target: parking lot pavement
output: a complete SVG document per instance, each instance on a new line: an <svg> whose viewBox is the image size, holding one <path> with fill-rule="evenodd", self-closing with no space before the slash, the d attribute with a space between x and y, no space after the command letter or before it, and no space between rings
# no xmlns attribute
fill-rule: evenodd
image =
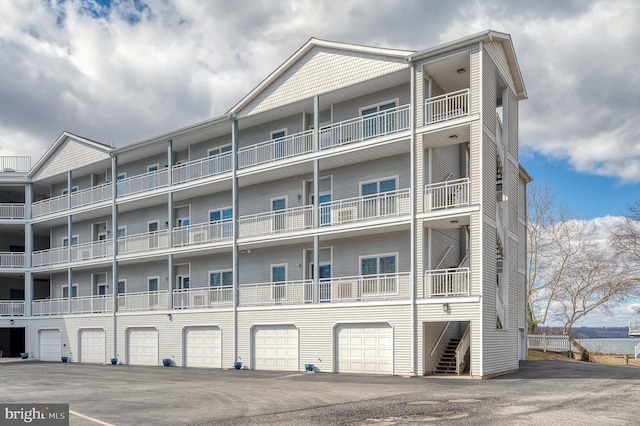
<svg viewBox="0 0 640 426"><path fill-rule="evenodd" d="M426 423L471 425L484 424L551 424L616 425L637 424L640 420L640 368L597 365L567 361L531 361L522 363L519 372L484 381L437 378L410 378L319 373L313 374L274 372L147 367L26 362L0 364L0 401L4 403L70 403L70 425L179 425L183 424L262 425L282 425L331 424L360 425L420 424Z"/></svg>

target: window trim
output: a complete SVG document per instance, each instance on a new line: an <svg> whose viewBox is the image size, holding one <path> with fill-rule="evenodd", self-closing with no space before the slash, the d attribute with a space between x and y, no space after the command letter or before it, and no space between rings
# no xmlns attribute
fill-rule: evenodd
<svg viewBox="0 0 640 426"><path fill-rule="evenodd" d="M76 296L74 297L78 297L78 284L76 283L72 283L72 290L70 294L71 294L71 298L73 298L73 290L75 287L76 292ZM69 296L65 297L64 295L64 291L66 288L68 292L68 290L69 285L68 284L64 284L63 286L62 284L62 298L65 299L69 298Z"/></svg>
<svg viewBox="0 0 640 426"><path fill-rule="evenodd" d="M286 210L288 207L288 195L284 195L286 196L275 197L270 199L270 211L273 212L280 212ZM285 206L284 209L280 210L273 210L273 201L280 200L282 200L283 198L285 202Z"/></svg>
<svg viewBox="0 0 640 426"><path fill-rule="evenodd" d="M72 243L74 239L76 240L76 244L70 244L66 246L64 245L64 241L67 240L68 240L68 236L63 236L61 239L61 247L72 247L80 244L79 241L79 235L77 234L71 236L71 241Z"/></svg>
<svg viewBox="0 0 640 426"><path fill-rule="evenodd" d="M127 235L127 226L125 225L123 226L118 226L117 230L116 231L116 240L123 238L125 238ZM124 230L124 234L122 236L118 236L118 233L121 229Z"/></svg>
<svg viewBox="0 0 640 426"><path fill-rule="evenodd" d="M147 173L156 172L160 170L160 166L159 163L157 163L153 164L147 165ZM155 170L151 170L151 169L155 167Z"/></svg>
<svg viewBox="0 0 640 426"><path fill-rule="evenodd" d="M221 145L207 149L207 157L219 156L224 154L231 153L232 149L232 145L233 144L223 144L225 145ZM227 147L231 148L229 151L223 152L222 153L222 149ZM217 150L221 151L216 154L211 154L211 150L212 152L213 150Z"/></svg>
<svg viewBox="0 0 640 426"><path fill-rule="evenodd" d="M208 222L211 223L226 223L233 222L233 206L230 206L226 207L208 210ZM220 217L221 217L220 221L216 222L211 221L211 213L213 212L220 212ZM226 210L231 210L232 214L231 218L230 219L225 221L223 218L223 216L222 212Z"/></svg>
<svg viewBox="0 0 640 426"><path fill-rule="evenodd" d="M283 283L287 281L288 281L288 263L280 263L278 264L271 264L269 269L270 273L270 278L269 282L278 283ZM284 281L273 281L273 268L275 267L284 267L284 271L285 275L284 277Z"/></svg>
<svg viewBox="0 0 640 426"><path fill-rule="evenodd" d="M156 219L157 220L147 221L147 233L158 232L160 231L160 221ZM155 231L150 231L149 229L149 225L153 223L156 223L157 225L157 230Z"/></svg>
<svg viewBox="0 0 640 426"><path fill-rule="evenodd" d="M394 103L395 103L395 107L393 108L398 108L399 106L399 97L392 99L374 104L373 104L359 108L359 112L358 116L363 118L362 111L373 108L377 108L377 113L380 113L379 107L387 104Z"/></svg>
<svg viewBox="0 0 640 426"><path fill-rule="evenodd" d="M284 133L284 134L281 138L286 138L288 135L288 128L284 128L276 130L270 132L270 140L276 140L281 139L279 138L274 138L274 134L280 133Z"/></svg>
<svg viewBox="0 0 640 426"><path fill-rule="evenodd" d="M77 185L75 185L71 187L71 193L78 192L79 190L79 186ZM64 187L66 188L62 188L61 193L61 195L68 195L68 187Z"/></svg>
<svg viewBox="0 0 640 426"><path fill-rule="evenodd" d="M379 259L383 257L395 257L395 272L392 274L398 274L399 264L399 252L392 253L388 253L368 255L363 255L359 256L358 261L358 266L359 276L366 276L362 274L362 259L368 259L375 258L376 262L377 270L375 275L383 275L379 271L380 264L379 263Z"/></svg>
<svg viewBox="0 0 640 426"><path fill-rule="evenodd" d="M228 288L233 286L233 270L231 269L225 269L221 270L214 270L208 271L208 288ZM222 274L224 274L225 273L231 273L232 275L232 284L228 285L226 285L222 284ZM211 283L211 276L214 274L220 274L220 286L212 286Z"/></svg>
<svg viewBox="0 0 640 426"><path fill-rule="evenodd" d="M372 180L362 181L359 182L359 196L361 197L363 196L362 191L362 186L366 184L375 183L377 183L377 191L379 191L375 194L381 194L379 186L380 182L390 180L394 180L396 184L396 188L395 191L399 191L399 175L393 175L395 176L390 176Z"/></svg>
<svg viewBox="0 0 640 426"><path fill-rule="evenodd" d="M160 277L158 276L148 276L147 279L147 292L152 292L149 288L150 281L154 279L157 281L157 290L153 290L156 292L160 291Z"/></svg>
<svg viewBox="0 0 640 426"><path fill-rule="evenodd" d="M116 283L116 296L120 294L126 294L127 292L127 280L126 278L124 279L118 279ZM119 294L118 289L120 282L123 282L124 284L124 292Z"/></svg>

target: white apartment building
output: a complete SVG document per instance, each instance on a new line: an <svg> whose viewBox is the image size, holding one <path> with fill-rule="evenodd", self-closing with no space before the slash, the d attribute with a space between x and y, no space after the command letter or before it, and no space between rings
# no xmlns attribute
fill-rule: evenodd
<svg viewBox="0 0 640 426"><path fill-rule="evenodd" d="M63 133L34 166L27 157L2 157L0 177L0 349L9 357L25 352L38 360L109 364L111 357L129 365L161 365L163 358L184 367L227 368L240 361L244 368L301 371L311 364L316 371L400 375L461 374L484 378L515 370L526 356L525 273L525 187L530 178L518 163L518 102L527 96L510 35L489 30L419 52L371 47L311 39L224 115L117 149L70 133Z"/></svg>

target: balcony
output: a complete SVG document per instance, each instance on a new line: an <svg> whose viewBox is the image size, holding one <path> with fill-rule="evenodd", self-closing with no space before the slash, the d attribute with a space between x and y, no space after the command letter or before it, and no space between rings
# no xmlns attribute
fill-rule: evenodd
<svg viewBox="0 0 640 426"><path fill-rule="evenodd" d="M168 231L167 229L146 233L144 233L122 237L117 240L118 246L118 254L127 254L156 251L168 248Z"/></svg>
<svg viewBox="0 0 640 426"><path fill-rule="evenodd" d="M233 239L233 222L221 222L219 223L205 223L174 228L173 231L173 247L183 247L194 246Z"/></svg>
<svg viewBox="0 0 640 426"><path fill-rule="evenodd" d="M409 188L396 191L386 192L368 196L363 196L340 200L328 203L323 203L320 207L320 222L321 226L331 225L331 226L351 223L364 222L389 217L393 217L407 215L411 213L411 194Z"/></svg>
<svg viewBox="0 0 640 426"><path fill-rule="evenodd" d="M16 204L0 203L0 219L25 219L25 204Z"/></svg>
<svg viewBox="0 0 640 426"><path fill-rule="evenodd" d="M289 281L248 284L239 286L239 306L246 306L273 305L288 304L296 304L311 303L313 300L313 280L302 280L300 281Z"/></svg>
<svg viewBox="0 0 640 426"><path fill-rule="evenodd" d="M404 105L398 107L328 125L319 130L320 149L327 149L341 146L347 144L387 135L410 129L410 105Z"/></svg>
<svg viewBox="0 0 640 426"><path fill-rule="evenodd" d="M168 309L168 303L169 293L168 290L161 291L141 292L133 293L118 294L118 311L121 312L144 311Z"/></svg>
<svg viewBox="0 0 640 426"><path fill-rule="evenodd" d="M403 273L359 276L342 277L322 279L319 285L319 302L327 302L364 301L399 299L409 299L411 295L411 288L410 273Z"/></svg>
<svg viewBox="0 0 640 426"><path fill-rule="evenodd" d="M27 156L0 156L0 172L28 172L31 168L31 157Z"/></svg>
<svg viewBox="0 0 640 426"><path fill-rule="evenodd" d="M4 269L6 268L11 269L20 268L24 268L25 253L7 252L2 252L0 255L0 269Z"/></svg>
<svg viewBox="0 0 640 426"><path fill-rule="evenodd" d="M160 188L167 187L169 183L169 178L168 169L164 169L153 171L143 174L123 179L117 181L117 196L122 197L152 190Z"/></svg>
<svg viewBox="0 0 640 426"><path fill-rule="evenodd" d="M32 205L32 215L34 218L67 210L69 209L69 198L67 194L58 196L39 201L34 202Z"/></svg>
<svg viewBox="0 0 640 426"><path fill-rule="evenodd" d="M0 300L0 316L24 316L25 310L25 301L4 300Z"/></svg>
<svg viewBox="0 0 640 426"><path fill-rule="evenodd" d="M443 209L465 206L469 206L469 177L459 179L431 184L426 185L424 191L424 211L427 212Z"/></svg>
<svg viewBox="0 0 640 426"><path fill-rule="evenodd" d="M469 115L469 88L430 98L425 101L424 110L424 124L426 125L444 122Z"/></svg>
<svg viewBox="0 0 640 426"><path fill-rule="evenodd" d="M232 153L224 153L217 155L192 161L172 167L172 184L178 184L188 182L195 180L218 175L232 171Z"/></svg>
<svg viewBox="0 0 640 426"><path fill-rule="evenodd" d="M313 131L309 130L280 138L266 141L253 145L238 149L238 169L244 168L302 155L313 151Z"/></svg>
<svg viewBox="0 0 640 426"><path fill-rule="evenodd" d="M209 287L199 288L179 289L173 290L173 309L195 309L216 308L233 307L233 290L232 286L223 286L221 287Z"/></svg>
<svg viewBox="0 0 640 426"><path fill-rule="evenodd" d="M72 313L76 314L87 313L106 313L113 312L113 296L109 295L93 295L95 296L76 297L72 298L71 302L72 308Z"/></svg>
<svg viewBox="0 0 640 426"><path fill-rule="evenodd" d="M470 273L469 268L452 268L426 271L424 276L423 289L423 293L424 297L441 297L470 296Z"/></svg>
<svg viewBox="0 0 640 426"><path fill-rule="evenodd" d="M33 251L32 260L33 267L38 267L54 265L70 262L76 262L106 258L113 255L113 240L102 240L93 242L85 243L68 247L60 247L37 251Z"/></svg>
<svg viewBox="0 0 640 426"><path fill-rule="evenodd" d="M74 192L71 195L71 208L77 208L98 203L112 199L112 183L106 183L101 185L100 185Z"/></svg>
<svg viewBox="0 0 640 426"><path fill-rule="evenodd" d="M304 206L240 217L238 221L239 227L239 238L252 237L297 231L312 228L313 224L313 205Z"/></svg>
<svg viewBox="0 0 640 426"><path fill-rule="evenodd" d="M57 299L50 299L34 300L32 303L32 316L44 316L65 314L69 314L69 298L59 298Z"/></svg>

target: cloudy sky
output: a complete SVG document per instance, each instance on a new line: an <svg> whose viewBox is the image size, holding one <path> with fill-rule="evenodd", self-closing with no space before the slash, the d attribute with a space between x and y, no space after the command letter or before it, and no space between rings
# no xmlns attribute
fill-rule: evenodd
<svg viewBox="0 0 640 426"><path fill-rule="evenodd" d="M0 151L0 155L31 155L34 163L64 130L119 147L224 113L311 37L383 47L419 50L487 29L511 33L529 96L520 109L521 161L538 183L551 185L559 198L583 218L608 223L640 196L640 29L640 2L635 0L571 1L544 0L466 1L417 0L397 1L359 0L322 1L244 0L24 0L0 2ZM623 325L631 315L627 311L607 320Z"/></svg>

